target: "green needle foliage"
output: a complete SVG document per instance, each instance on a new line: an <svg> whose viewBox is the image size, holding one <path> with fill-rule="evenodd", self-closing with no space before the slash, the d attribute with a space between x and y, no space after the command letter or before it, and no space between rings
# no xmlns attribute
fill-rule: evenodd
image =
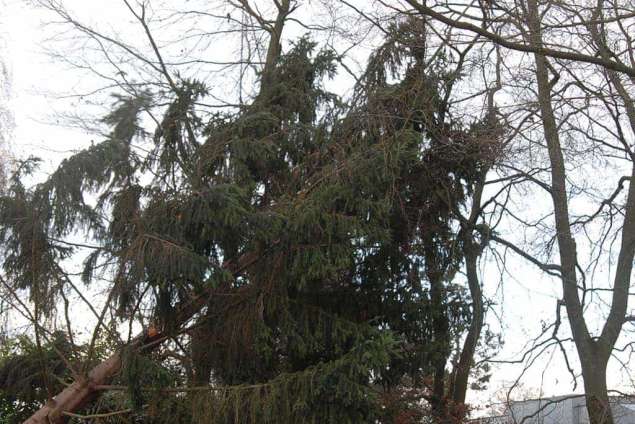
<svg viewBox="0 0 635 424"><path fill-rule="evenodd" d="M35 411L43 401L47 399L49 393L55 393L63 387L63 383L69 376L69 371L66 363L60 359L59 353L72 357L73 349L64 334L60 333L53 334L49 342L39 350L34 342L25 337L4 340L0 350L0 424L11 424L23 421Z"/></svg>
<svg viewBox="0 0 635 424"><path fill-rule="evenodd" d="M396 413L418 418L430 396L428 377L449 358L452 340L457 340L470 322L470 298L454 278L464 258L455 212L466 205L475 184L498 154L499 129L489 116L483 122L465 123L449 119L445 90L458 75L446 71L455 62L444 56L428 67L423 22L412 20L390 29L392 36L373 57L352 105L345 105L322 84L336 72L335 55L303 37L278 59L268 81L251 104L239 111L202 119L195 104L208 90L198 81L181 79L153 135L142 130L141 116L155 104L153 93L118 98L104 122L112 127L109 138L65 160L46 182L27 189L17 173L7 195L0 199L0 243L3 247L4 267L15 290L27 290L44 315L53 313L66 284L58 263L74 251L56 240L81 231L101 246L84 259L83 283L93 285L99 272L112 276L112 300L122 321L145 311L158 328L178 331L183 308L203 296L204 304L194 316L194 328L178 338L188 358L167 355L173 343L154 353L128 352L119 382L127 391L105 396L102 405L130 407L137 422L258 423L353 423L394 422ZM133 145L152 142L151 154L143 157ZM113 416L103 422L133 422ZM386 398L400 403L400 409L386 403Z"/></svg>

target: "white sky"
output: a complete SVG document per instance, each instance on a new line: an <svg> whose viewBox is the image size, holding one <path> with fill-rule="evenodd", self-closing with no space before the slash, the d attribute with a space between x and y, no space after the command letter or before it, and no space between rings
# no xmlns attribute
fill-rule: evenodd
<svg viewBox="0 0 635 424"><path fill-rule="evenodd" d="M78 81L77 73L46 56L43 52L42 43L47 32L41 25L50 17L18 0L6 0L2 13L2 37L6 47L2 53L2 59L8 63L12 74L12 98L10 104L15 120L15 126L12 142L13 151L19 158L33 154L46 160L43 169L52 169L58 161L74 150L87 146L95 136L81 131L54 124L52 117L55 111L68 107L69 103L52 97L51 93L66 93L84 81ZM505 345L497 359L518 359L526 341L536 336L540 329L540 319L551 323L560 291L559 282L545 278L532 266L522 261L511 261L510 267L514 277L505 276L503 286L499 287L499 275L491 265L483 276L486 293L493 296L498 305L495 309L503 316ZM563 365L560 353L556 352L552 360L548 355L540 360L523 380L526 387L537 388L542 386L546 395L564 394L572 391L571 380ZM125 21L121 2L117 0L75 0L64 2L72 8L80 7L85 15L100 19L100 23L119 24ZM515 379L521 371L522 365L500 365L495 368L491 390L482 394L472 393L471 400L482 401L490 397L493 391ZM614 364L611 374L612 383L623 388L625 374ZM562 334L568 333L568 323L564 322ZM494 324L497 320L491 313L488 320ZM528 197L526 207L532 207L532 199ZM549 361L553 361L544 373L545 367ZM570 350L571 358L575 358L575 353Z"/></svg>

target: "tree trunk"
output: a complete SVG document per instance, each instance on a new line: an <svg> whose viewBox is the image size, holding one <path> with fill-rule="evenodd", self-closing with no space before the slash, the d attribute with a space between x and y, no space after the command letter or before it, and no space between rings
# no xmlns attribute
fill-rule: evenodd
<svg viewBox="0 0 635 424"><path fill-rule="evenodd" d="M472 320L465 340L462 349L458 363L454 371L454 375L452 391L452 399L453 403L459 405L465 403L467 389L470 372L473 364L474 355L478 344L484 323L484 309L482 292L478 278L477 267L478 249L470 239L470 245L465 248L466 273L471 297L473 302L472 311Z"/></svg>
<svg viewBox="0 0 635 424"><path fill-rule="evenodd" d="M283 30L291 7L290 0L282 0L278 6L278 13L274 24L264 28L268 31L270 36L265 63L262 70L260 91L258 97L266 96L267 91L273 83L273 73L282 52L282 48L281 43Z"/></svg>
<svg viewBox="0 0 635 424"><path fill-rule="evenodd" d="M79 379L61 392L26 420L23 424L64 424L68 419L63 412L75 412L100 395L98 386L106 384L120 371L122 364L122 355L123 349L141 349L145 351L154 349L174 331L186 323L208 303L209 297L213 295L213 288L209 288L206 292L186 302L180 307L176 311L168 329L148 337L145 333L135 337L132 342L92 369L86 378ZM260 259L264 252L250 252L243 255L234 261L228 261L222 266L235 277Z"/></svg>
<svg viewBox="0 0 635 424"><path fill-rule="evenodd" d="M607 361L602 358L597 358L594 364L589 363L582 366L586 399L586 404L589 417L589 423L596 424L613 424L612 412L610 408L609 400L606 382L606 371Z"/></svg>
<svg viewBox="0 0 635 424"><path fill-rule="evenodd" d="M626 311L628 290L635 246L634 242L635 218L634 210L635 192L632 183L629 188L624 224L622 231L622 241L616 270L611 308L600 337L594 340L588 331L578 290L576 270L577 260L576 245L570 229L565 166L556 122L551 102L551 85L547 61L544 55L536 53L535 58L538 89L538 98L551 166L551 189L560 258L563 296L573 337L582 367L582 374L587 397L586 401L590 424L613 424L612 414L608 404L608 397L606 381L606 369L610 354L620 333ZM528 0L527 4L531 43L535 46L542 46L539 9L536 0Z"/></svg>
<svg viewBox="0 0 635 424"><path fill-rule="evenodd" d="M87 378L75 382L64 390L24 422L24 424L61 424L67 422L69 417L62 414L67 411L76 411L85 405L96 396L96 392L95 387L107 383L121 369L121 354L118 352L100 364L91 371Z"/></svg>

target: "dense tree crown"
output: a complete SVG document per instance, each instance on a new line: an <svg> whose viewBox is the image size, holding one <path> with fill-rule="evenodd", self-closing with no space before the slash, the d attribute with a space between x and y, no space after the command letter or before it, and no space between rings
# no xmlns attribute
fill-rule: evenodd
<svg viewBox="0 0 635 424"><path fill-rule="evenodd" d="M216 115L206 121L195 114L194 102L206 95L206 86L194 80L177 80L175 94L153 134L146 134L139 124L140 115L154 102L151 91L132 97L118 96L105 122L113 129L105 140L65 160L49 179L31 189L21 184L21 176L32 171L32 159L16 175L0 207L7 279L15 290L27 289L42 316L53 314L67 283L58 263L73 253L71 247L55 241L76 231L88 232L99 245L85 259L82 280L89 286L97 272L113 275L112 300L121 319L132 319L139 309L151 306L153 324L169 333L182 329L182 311L195 301L200 310L190 313L193 324L187 334L188 367L127 351L119 379L129 395L116 398L158 422L372 422L387 414L381 397L398 390L420 389L413 402L427 397L427 378L442 357L443 367L470 319L469 296L454 280L468 244L478 243L455 217L500 149L496 118L489 114L480 122L462 122L448 118L445 91L452 77L446 69L454 64L452 57L442 57L426 66L425 27L415 18L391 28L389 38L373 57L355 100L349 107L323 88L322 81L336 73L334 53L303 37L277 58L257 97L237 113ZM144 391L147 387L188 385L193 388L212 384L209 390L186 394L193 406L184 408L181 394L156 398ZM130 147L136 139L152 138L155 150L143 159ZM394 401L406 402L388 413L416 413L418 406L399 393ZM6 382L10 387L14 374L7 368Z"/></svg>
<svg viewBox="0 0 635 424"><path fill-rule="evenodd" d="M618 72L628 73L596 29L590 30L600 55L566 53L543 47L538 5L532 0L513 14L494 2L481 2L482 25L457 20L424 3L405 1L412 9L391 9L384 26L351 4L346 4L381 30L381 40L372 50L349 98L330 92L328 82L349 69L333 45L307 35L288 40L282 35L299 3L288 0L274 0L272 19L247 0L232 5L241 15L241 52L262 49L262 61L240 59L240 104L210 111L200 106L214 97L209 81L171 71L148 25L149 3L125 4L146 34L155 58L144 63L163 79L157 84L129 82L123 70L117 74L125 83L113 94L111 111L100 121L109 134L65 159L40 183L32 184L40 160L32 157L18 162L0 193L0 242L2 295L32 326L18 337L7 337L0 352L0 424L79 422L140 423L458 423L467 418L466 391L486 387L491 371L485 359L501 342L488 328L479 261L494 242L563 281L556 323L542 327L567 355L559 336L561 306L565 306L579 356L592 424L606 424L606 365L623 325L635 244L629 232L635 223L629 190L611 312L600 338L591 336L584 317L586 286L577 287L579 270L568 208L567 177L551 95L561 77L546 56L601 66L627 106L630 88ZM502 221L524 222L509 205L514 186L529 182L548 192L554 205L555 235L560 263L553 266L501 237L494 227ZM502 47L534 54L537 97L524 117L499 110L493 97L502 88ZM538 115L542 118L549 165L527 173L520 169L526 158L524 125ZM103 44L111 44L138 59L141 53L76 22L59 3L43 1L43 5L100 44L109 62L115 60ZM503 38L488 25L507 13L517 18L525 44ZM73 331L73 301L82 301L96 329L87 336ZM245 101L242 91L247 65L255 69L252 95ZM480 73L494 76L481 90L468 80ZM244 36L251 24L265 34L266 43ZM466 31L457 39L440 33L441 24ZM82 272L71 272L68 264L82 261ZM467 115L462 102L481 105ZM482 197L491 186L495 193L488 201ZM600 209L617 199L619 189Z"/></svg>

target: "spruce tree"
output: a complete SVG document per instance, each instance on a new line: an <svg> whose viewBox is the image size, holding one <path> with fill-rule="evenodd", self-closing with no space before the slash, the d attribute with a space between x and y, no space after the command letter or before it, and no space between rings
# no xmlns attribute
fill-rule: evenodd
<svg viewBox="0 0 635 424"><path fill-rule="evenodd" d="M141 116L156 104L157 92L116 97L112 112L103 120L112 130L106 139L66 159L44 183L28 188L22 181L36 163L26 160L0 202L0 237L10 289L27 292L36 308L36 322L54 314L70 281L58 263L74 254L74 248L60 240L71 234L84 233L98 246L84 259L83 284L93 285L99 272L113 276L108 298L123 323L145 311L151 327L131 344L115 346L114 375L99 405L78 402L79 414L121 410L139 422L256 423L369 423L422 420L429 404L435 417L448 420L446 369L454 341L465 331L471 320L470 297L454 279L467 250L484 245L460 214L497 154L500 130L490 116L480 122L466 123L446 117L449 106L443 92L455 76L447 74L448 57L427 65L425 24L417 19L390 28L391 35L371 59L355 99L348 105L324 88L323 81L336 73L336 54L303 37L282 54L277 46L264 71L258 95L240 111L202 118L195 104L209 92L201 81L177 79L172 98L151 135L141 124ZM142 157L133 144L152 141L151 153ZM168 353L173 349L185 349L186 357L177 359ZM37 347L46 335L36 326ZM87 361L95 362L91 341ZM127 422L115 414L108 422Z"/></svg>

